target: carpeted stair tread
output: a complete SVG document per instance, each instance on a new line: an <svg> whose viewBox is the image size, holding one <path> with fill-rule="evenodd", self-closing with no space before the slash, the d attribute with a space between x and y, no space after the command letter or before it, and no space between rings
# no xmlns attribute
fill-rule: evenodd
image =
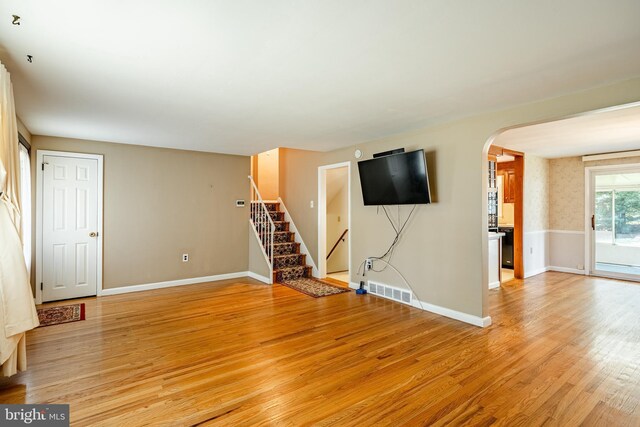
<svg viewBox="0 0 640 427"><path fill-rule="evenodd" d="M279 269L291 267L296 266L301 266L305 264L306 258L306 254L297 254L279 255L275 255L273 261L273 265L274 269Z"/></svg>
<svg viewBox="0 0 640 427"><path fill-rule="evenodd" d="M285 242L283 243L274 243L273 248L275 256L285 255L300 254L300 243L292 242ZM269 254L269 247L267 251Z"/></svg>
<svg viewBox="0 0 640 427"><path fill-rule="evenodd" d="M295 238L294 233L289 231L277 231L275 232L274 233L274 244L285 243L289 243L294 242ZM263 233L261 233L260 232L261 238Z"/></svg>
<svg viewBox="0 0 640 427"><path fill-rule="evenodd" d="M298 266L278 269L274 269L273 277L274 281L280 283L284 281L297 279L305 277L311 277L311 273L312 267L304 265L300 265Z"/></svg>

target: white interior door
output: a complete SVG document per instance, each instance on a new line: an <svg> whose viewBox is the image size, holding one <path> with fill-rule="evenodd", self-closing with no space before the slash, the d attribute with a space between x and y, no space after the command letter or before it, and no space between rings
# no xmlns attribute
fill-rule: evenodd
<svg viewBox="0 0 640 427"><path fill-rule="evenodd" d="M42 185L42 301L49 301L97 295L98 271L98 163L98 159L43 155Z"/></svg>
<svg viewBox="0 0 640 427"><path fill-rule="evenodd" d="M640 167L634 166L628 167L605 167L591 170L589 182L589 191L590 197L589 206L591 218L590 230L590 266L591 274L602 276L635 280L640 280Z"/></svg>

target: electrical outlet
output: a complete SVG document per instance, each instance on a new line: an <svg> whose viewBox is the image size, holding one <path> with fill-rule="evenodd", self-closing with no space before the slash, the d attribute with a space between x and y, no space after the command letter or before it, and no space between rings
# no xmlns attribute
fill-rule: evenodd
<svg viewBox="0 0 640 427"><path fill-rule="evenodd" d="M188 262L189 260L189 254L183 254L182 257L182 261L184 262Z"/></svg>
<svg viewBox="0 0 640 427"><path fill-rule="evenodd" d="M310 208L314 208L314 202L312 199L310 202Z"/></svg>
<svg viewBox="0 0 640 427"><path fill-rule="evenodd" d="M366 259L365 264L367 270L371 270L372 268L372 260L370 259Z"/></svg>
<svg viewBox="0 0 640 427"><path fill-rule="evenodd" d="M533 247L530 247L530 254L533 254Z"/></svg>

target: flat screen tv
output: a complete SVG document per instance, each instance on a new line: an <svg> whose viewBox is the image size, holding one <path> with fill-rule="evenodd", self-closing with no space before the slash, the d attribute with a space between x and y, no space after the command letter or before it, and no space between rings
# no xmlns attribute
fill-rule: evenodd
<svg viewBox="0 0 640 427"><path fill-rule="evenodd" d="M359 162L358 166L364 202L366 206L376 205L427 204L431 202L427 172L424 149L410 152L390 155Z"/></svg>

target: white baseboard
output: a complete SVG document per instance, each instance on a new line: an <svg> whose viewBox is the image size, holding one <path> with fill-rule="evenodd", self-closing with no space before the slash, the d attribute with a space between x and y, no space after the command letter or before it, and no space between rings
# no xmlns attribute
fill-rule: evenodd
<svg viewBox="0 0 640 427"><path fill-rule="evenodd" d="M496 282L489 283L488 288L491 289L495 289L500 287L500 281L494 281Z"/></svg>
<svg viewBox="0 0 640 427"><path fill-rule="evenodd" d="M525 279L545 272L549 271L550 267L545 267L543 268L542 268L527 272L525 272L524 277Z"/></svg>
<svg viewBox="0 0 640 427"><path fill-rule="evenodd" d="M413 299L413 303L412 306L419 309L443 316L466 323L481 327L487 327L491 325L491 317L489 316L483 318L458 311L443 307ZM359 284L350 281L349 287L353 289L359 289Z"/></svg>
<svg viewBox="0 0 640 427"><path fill-rule="evenodd" d="M107 289L103 289L101 293L102 296L115 295L119 294L144 291L177 286L181 286L230 279L245 277L249 276L249 272L245 271L239 272L222 274L202 277L192 278L161 282L137 285L114 288Z"/></svg>
<svg viewBox="0 0 640 427"><path fill-rule="evenodd" d="M262 282L266 284L272 284L270 279L269 278L250 271L248 271L247 274L247 276L254 279Z"/></svg>
<svg viewBox="0 0 640 427"><path fill-rule="evenodd" d="M479 327L487 327L491 325L492 321L490 316L484 317L484 318L444 307L420 301L414 300L414 307L421 308L426 311L443 316Z"/></svg>
<svg viewBox="0 0 640 427"><path fill-rule="evenodd" d="M577 269L562 267L554 266L550 266L546 269L549 271L561 272L568 273L583 275L585 275L587 271Z"/></svg>

